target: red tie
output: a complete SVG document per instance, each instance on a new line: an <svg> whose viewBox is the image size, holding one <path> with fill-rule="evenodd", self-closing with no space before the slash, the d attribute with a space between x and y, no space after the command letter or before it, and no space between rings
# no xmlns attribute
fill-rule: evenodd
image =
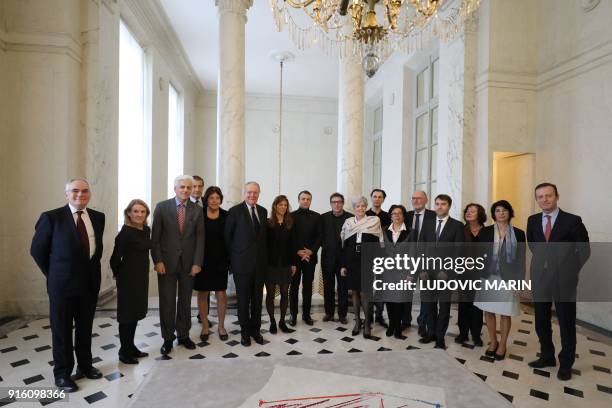
<svg viewBox="0 0 612 408"><path fill-rule="evenodd" d="M183 233L184 223L184 205L183 203L179 203L178 210L178 219L179 229L181 234Z"/></svg>
<svg viewBox="0 0 612 408"><path fill-rule="evenodd" d="M88 258L90 256L89 239L86 227L84 222L82 218L83 211L79 210L77 213L77 229L80 238L81 244Z"/></svg>
<svg viewBox="0 0 612 408"><path fill-rule="evenodd" d="M548 242L550 238L552 228L551 221L551 216L549 215L545 215L546 218L547 216L547 222L545 228L545 238L546 242Z"/></svg>

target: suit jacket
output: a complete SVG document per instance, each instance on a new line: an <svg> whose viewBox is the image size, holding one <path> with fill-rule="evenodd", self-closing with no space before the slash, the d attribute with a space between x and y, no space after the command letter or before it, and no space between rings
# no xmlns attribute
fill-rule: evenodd
<svg viewBox="0 0 612 408"><path fill-rule="evenodd" d="M436 212L425 208L424 218L421 223L422 224L420 233L418 241L422 241L423 235L424 230L433 232L435 237L436 217ZM413 236L417 229L412 230L413 218L416 211L412 210L408 212L405 221L407 228L412 231ZM412 242L417 242L417 237L412 237Z"/></svg>
<svg viewBox="0 0 612 408"><path fill-rule="evenodd" d="M530 270L534 296L538 301L553 295L558 300L571 300L575 295L580 270L590 256L589 235L579 216L560 210L551 232L549 243L562 243L557 245L547 245L544 234L542 220L542 213L534 214L528 218L527 231L527 238L532 255Z"/></svg>
<svg viewBox="0 0 612 408"><path fill-rule="evenodd" d="M294 222L293 228L294 230L294 238L295 252L304 248L310 249L314 254L310 257L310 264L316 265L318 258L317 254L321 245L321 233L320 214L309 209L300 209L291 212Z"/></svg>
<svg viewBox="0 0 612 408"><path fill-rule="evenodd" d="M158 203L154 211L152 230L152 257L155 264L163 261L167 273L177 273L179 269L186 273L190 272L192 265L203 266L205 238L203 210L188 199L186 203L184 225L182 235L179 228L175 197Z"/></svg>
<svg viewBox="0 0 612 408"><path fill-rule="evenodd" d="M506 259L499 259L500 265L501 277L505 280L510 280L523 279L525 275L526 251L526 237L524 232L520 228L513 227L517 243L516 257L512 263L508 263ZM495 231L494 224L481 229L478 235L478 243L494 243L494 237ZM493 245L487 249L487 257L485 263L485 267L480 276L487 278L495 271L496 266L492 265L493 253Z"/></svg>
<svg viewBox="0 0 612 408"><path fill-rule="evenodd" d="M47 278L47 291L50 296L70 296L97 295L100 289L101 275L100 259L103 251L103 235L105 223L105 214L88 208L87 212L91 221L94 231L96 246L95 252L91 258L84 252L70 207L67 205L62 207L42 213L36 225L30 251L31 255L42 272Z"/></svg>
<svg viewBox="0 0 612 408"><path fill-rule="evenodd" d="M267 230L266 226L267 216L267 210L263 207L257 204L256 208L260 225L259 233L256 234L255 229L251 215L244 201L230 208L227 216L224 233L226 245L230 256L230 268L233 274L249 274L264 275L267 268Z"/></svg>
<svg viewBox="0 0 612 408"><path fill-rule="evenodd" d="M389 245L394 247L404 242L409 242L412 238L411 230L407 229L400 232L400 235L396 243L393 242L393 235L392 231L385 227L384 232L384 236L385 246L389 246Z"/></svg>
<svg viewBox="0 0 612 408"><path fill-rule="evenodd" d="M333 268L335 264L339 263L341 254L342 246L340 235L341 230L345 220L354 216L354 215L344 210L340 217L334 216L332 211L328 211L320 216L321 228L320 226L321 238L321 265L322 269L327 270ZM336 228L336 222L339 222L339 229Z"/></svg>
<svg viewBox="0 0 612 408"><path fill-rule="evenodd" d="M435 228L431 229L430 228L424 229L420 235L420 241L426 242L425 252L427 256L446 257L456 257L461 256L463 248L457 243L465 242L464 227L463 223L449 216L442 230L438 241L436 241L435 234ZM454 271L446 271L449 277L455 276ZM437 271L430 271L430 277L436 277ZM438 218L435 216L434 224Z"/></svg>

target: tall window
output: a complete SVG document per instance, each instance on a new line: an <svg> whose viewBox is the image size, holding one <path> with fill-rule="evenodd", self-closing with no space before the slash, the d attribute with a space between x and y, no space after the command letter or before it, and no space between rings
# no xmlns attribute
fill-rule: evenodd
<svg viewBox="0 0 612 408"><path fill-rule="evenodd" d="M415 140L414 177L414 190L424 190L432 199L437 193L437 161L438 139L438 57L431 59L427 66L416 75L416 103L414 127Z"/></svg>
<svg viewBox="0 0 612 408"><path fill-rule="evenodd" d="M179 175L183 174L184 139L183 135L182 106L180 96L172 84L169 85L168 118L168 181L169 187L168 191L169 197L174 196L174 178Z"/></svg>
<svg viewBox="0 0 612 408"><path fill-rule="evenodd" d="M382 158L382 138L383 116L383 108L381 104L380 106L376 108L374 112L373 135L373 162L372 185L373 188L381 188L381 180Z"/></svg>
<svg viewBox="0 0 612 408"><path fill-rule="evenodd" d="M145 125L145 52L131 33L122 20L120 26L119 91L119 122L118 155L118 225L122 226L124 219L123 210L133 198L138 198L150 203L149 173L150 142Z"/></svg>

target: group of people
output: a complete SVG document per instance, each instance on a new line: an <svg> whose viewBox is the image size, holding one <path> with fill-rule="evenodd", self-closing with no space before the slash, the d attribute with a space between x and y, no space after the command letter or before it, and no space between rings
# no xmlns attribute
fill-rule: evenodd
<svg viewBox="0 0 612 408"><path fill-rule="evenodd" d="M263 293L266 287L265 305L270 318L269 333L290 333L297 324L299 288L303 288L301 316L306 326L315 324L311 316L312 287L319 249L324 290L324 321L335 321L337 293L337 322L348 324L349 290L356 321L351 334L370 338L373 322L386 328L386 335L404 339L403 331L412 325L412 302L374 302L362 286L361 271L362 244L375 243L392 248L408 241L417 244L471 242L490 243L492 248L484 274L462 278L500 280L525 275L525 241L532 249L531 276L542 287L577 286L577 275L589 255L587 244L562 263L534 247L541 242L588 242L588 234L580 218L558 208L559 195L555 184L543 183L535 187L535 200L543 212L529 216L526 233L512 225L514 210L509 202L501 199L491 206L492 225L486 226L487 214L481 204L469 203L463 211L464 223L449 216L453 199L443 193L434 198L434 210L427 209L428 197L424 191L415 191L411 197L412 211L399 204L381 210L387 194L379 188L370 193L371 208L365 196L351 199L353 213L346 212L344 195L335 192L330 196L330 210L322 215L310 209L313 194L305 190L298 193L298 210L291 211L288 197L279 194L273 201L270 213L258 203L261 188L255 181L244 184L244 201L227 210L222 209L223 194L220 188L212 185L205 190L202 177L182 175L173 180L175 196L156 205L151 228L147 225L150 209L144 201L134 198L124 210L125 223L116 237L110 264L117 286L117 317L120 341L119 360L126 364L138 364L138 359L148 355L133 344L137 323L148 314L149 253L158 277L160 326L163 339L161 355L170 355L175 341L191 350L197 346L190 337L192 289L197 291L201 342L210 340L209 293L216 292L219 339L229 339L224 324L227 302L226 290L230 271L235 283L242 346L265 343L261 332ZM91 333L101 276L102 237L105 223L104 214L86 207L92 195L88 181L80 178L66 183L67 205L40 215L31 247L31 255L47 279L53 347L55 385L69 393L78 389L71 377L76 353L77 377L102 378L102 374L92 365ZM485 292L463 291L459 294L457 343L466 343L471 335L474 346L482 346L483 311L490 341L484 353L497 361L505 358L512 317L519 314L519 296L513 291L506 292L503 299L491 300ZM554 292L548 302L534 302L536 331L541 345L539 358L528 365L537 369L557 365L552 337L551 308L554 301L561 332L558 379L569 380L576 350L576 305ZM443 349L450 316L451 292L439 290L422 293L418 324L419 342ZM413 279L450 279L450 272L419 271ZM280 293L280 314L277 323L273 299ZM500 316L501 336L497 335L496 316ZM386 304L389 324L382 313Z"/></svg>

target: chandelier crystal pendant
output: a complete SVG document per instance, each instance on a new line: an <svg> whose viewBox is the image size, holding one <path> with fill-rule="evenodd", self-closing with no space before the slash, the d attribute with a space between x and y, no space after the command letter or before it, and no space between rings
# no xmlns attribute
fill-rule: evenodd
<svg viewBox="0 0 612 408"><path fill-rule="evenodd" d="M480 0L269 0L278 32L287 29L293 42L301 50L316 46L329 56L337 55L341 58L356 57L362 59L364 70L368 76L373 76L379 66L395 51L410 53L421 48L433 38L448 41L454 38L463 27L467 18L479 7Z"/></svg>

